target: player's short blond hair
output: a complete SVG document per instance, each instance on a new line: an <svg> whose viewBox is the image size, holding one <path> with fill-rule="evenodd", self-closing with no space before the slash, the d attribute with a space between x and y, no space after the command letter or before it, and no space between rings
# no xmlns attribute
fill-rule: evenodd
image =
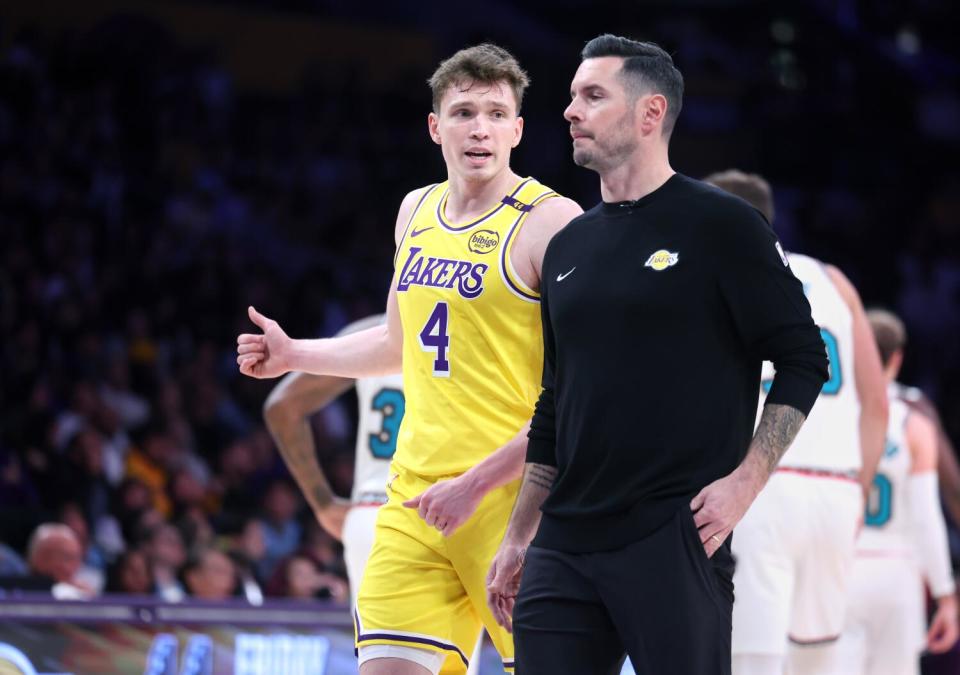
<svg viewBox="0 0 960 675"><path fill-rule="evenodd" d="M428 81L432 91L432 100L433 112L439 113L441 100L450 87L456 86L466 90L477 84L491 85L500 82L506 82L513 92L516 100L516 112L519 113L524 93L530 82L528 75L520 66L515 57L506 50L492 43L482 43L459 51L441 63Z"/></svg>
<svg viewBox="0 0 960 675"><path fill-rule="evenodd" d="M873 331L883 365L887 365L894 354L905 347L907 340L905 327L901 319L895 313L882 309L870 309L865 313Z"/></svg>
<svg viewBox="0 0 960 675"><path fill-rule="evenodd" d="M775 216L774 202L771 188L768 182L761 176L757 174L749 174L736 169L727 169L729 170L714 173L704 178L704 181L745 200L761 212L771 225Z"/></svg>

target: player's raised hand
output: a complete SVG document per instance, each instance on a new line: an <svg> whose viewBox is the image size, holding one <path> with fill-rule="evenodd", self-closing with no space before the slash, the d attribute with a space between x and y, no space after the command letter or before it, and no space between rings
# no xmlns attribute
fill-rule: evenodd
<svg viewBox="0 0 960 675"><path fill-rule="evenodd" d="M277 377L290 371L287 359L291 341L276 321L271 320L257 312L251 305L248 309L249 318L264 332L260 334L241 334L237 340L237 361L241 374L260 379Z"/></svg>
<svg viewBox="0 0 960 675"><path fill-rule="evenodd" d="M486 581L487 587L487 602L497 623L512 634L512 614L520 584L525 560L526 548L503 543L493 559Z"/></svg>
<svg viewBox="0 0 960 675"><path fill-rule="evenodd" d="M958 628L958 607L956 595L940 597L937 601L937 610L933 617L927 636L927 645L930 652L936 654L943 653L950 650L960 635L960 628Z"/></svg>

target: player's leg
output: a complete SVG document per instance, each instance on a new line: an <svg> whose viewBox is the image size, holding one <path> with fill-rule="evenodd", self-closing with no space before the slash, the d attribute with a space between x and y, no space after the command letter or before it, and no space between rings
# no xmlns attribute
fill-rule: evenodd
<svg viewBox="0 0 960 675"><path fill-rule="evenodd" d="M358 591L366 564L373 546L377 512L378 507L363 505L353 507L348 511L343 526L344 561L346 566L351 597L351 607L355 604Z"/></svg>
<svg viewBox="0 0 960 675"><path fill-rule="evenodd" d="M467 675L478 675L480 671L479 670L483 644L484 632L482 629L478 635L476 643L470 658L470 664L467 671Z"/></svg>
<svg viewBox="0 0 960 675"><path fill-rule="evenodd" d="M794 556L796 547L802 547L805 530L803 514L798 512L790 484L791 477L775 474L736 527L732 539L732 551L737 563L733 579L736 592L733 610L732 647L732 671L734 675L782 675L786 658L788 629L791 603L794 592Z"/></svg>
<svg viewBox="0 0 960 675"><path fill-rule="evenodd" d="M684 502L674 515L654 532L618 550L591 554L591 576L637 673L669 673L673 675L730 674L730 657L733 559L728 547L724 546L711 558L707 557L688 506Z"/></svg>
<svg viewBox="0 0 960 675"><path fill-rule="evenodd" d="M359 669L360 675L437 675L440 671L440 664L436 653L419 650L397 648L397 652L386 649L373 650L381 654L361 663ZM386 645L380 645L376 647L390 647ZM423 660L415 663L414 659Z"/></svg>
<svg viewBox="0 0 960 675"><path fill-rule="evenodd" d="M868 656L863 674L868 675L885 675L890 674L917 675L920 671L920 654L925 647L926 637L925 594L921 573L912 560L904 558L876 558L857 562L853 573L861 572L862 567L868 566L869 572L861 578L858 574L852 581L854 591L869 592L869 631L866 649ZM867 589L861 588L862 582L872 580Z"/></svg>
<svg viewBox="0 0 960 675"><path fill-rule="evenodd" d="M473 646L480 623L457 573L446 555L447 542L437 530L426 526L415 511L402 506L402 502L425 490L430 485L415 476L399 474L388 491L389 502L378 510L374 546L364 572L355 609L358 658L362 675L382 672L410 674L419 673L417 666L431 673L465 673L468 661L467 653Z"/></svg>
<svg viewBox="0 0 960 675"><path fill-rule="evenodd" d="M845 623L849 586L854 560L856 536L863 508L861 491L857 483L828 479L801 478L794 479L806 482L808 495L806 516L810 537L798 561L796 581L789 631L790 644L788 658L791 673L824 675L831 674L843 675L844 671L838 642Z"/></svg>
<svg viewBox="0 0 960 675"><path fill-rule="evenodd" d="M448 539L448 553L476 613L501 657L503 667L508 672L513 672L514 653L512 636L497 625L486 601L486 579L492 559L503 537L519 484L515 482L496 489L486 495L472 517ZM477 648L471 663L480 655ZM470 638L476 640L475 632Z"/></svg>

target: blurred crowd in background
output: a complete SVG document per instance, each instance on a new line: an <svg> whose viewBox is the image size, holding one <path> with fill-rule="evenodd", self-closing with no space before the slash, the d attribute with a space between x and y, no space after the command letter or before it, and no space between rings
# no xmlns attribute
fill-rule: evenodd
<svg viewBox="0 0 960 675"><path fill-rule="evenodd" d="M292 85L268 90L245 83L243 70L228 67L215 45L193 45L162 19L108 11L82 30L0 21L0 543L0 588L50 588L64 597L90 597L106 592L153 594L165 598L286 597L347 599L340 546L319 528L297 493L262 422L261 407L272 384L239 377L234 360L235 336L247 328L245 307L251 303L299 338L332 334L351 320L381 311L391 273L395 210L406 191L443 178L441 156L426 134L427 78L438 60L469 43L491 38L515 52L534 80L525 106L526 134L512 164L589 207L599 199L595 176L573 165L562 112L581 43L606 29L659 42L672 52L687 81L687 99L673 140L673 167L694 177L733 166L765 175L775 187L778 209L774 225L787 247L836 264L857 284L867 305L892 307L904 317L910 335L903 381L920 386L937 402L954 445L960 445L960 255L960 57L943 25L949 3L930 1L903 8L813 1L791 14L774 15L743 2L686 3L681 11L656 2L642 20L617 3L564 2L566 19L501 6L507 17L448 32L427 17L389 18L429 47L422 63L373 79L356 63L309 60ZM337 493L349 494L353 463L354 406L348 395L313 419L321 461ZM346 6L287 5L296 21L360 23ZM365 50L390 61L372 31ZM258 3L239 3L241 12L268 12Z"/></svg>

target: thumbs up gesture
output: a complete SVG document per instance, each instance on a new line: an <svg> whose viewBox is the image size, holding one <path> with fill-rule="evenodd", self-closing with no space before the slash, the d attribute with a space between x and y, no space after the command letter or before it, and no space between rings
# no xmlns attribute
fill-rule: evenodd
<svg viewBox="0 0 960 675"><path fill-rule="evenodd" d="M267 318L250 306L248 310L249 319L262 330L263 334L240 334L237 340L237 361L241 374L260 379L273 378L285 374L291 370L288 359L292 341L286 334L276 321Z"/></svg>

